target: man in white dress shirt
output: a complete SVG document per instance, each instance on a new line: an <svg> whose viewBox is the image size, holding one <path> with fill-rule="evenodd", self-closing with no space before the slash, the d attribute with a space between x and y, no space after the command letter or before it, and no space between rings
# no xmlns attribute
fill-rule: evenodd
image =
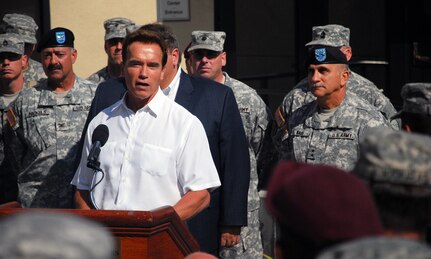
<svg viewBox="0 0 431 259"><path fill-rule="evenodd" d="M156 33L138 30L126 36L123 47L124 72L127 91L121 100L99 113L90 123L87 131L80 165L71 183L77 187L75 198L77 208L85 209L126 210L153 210L166 205L172 205L182 220L187 220L208 206L210 198L209 192L221 185L211 154L207 138L201 122L184 108L165 96L159 88L167 58L165 42ZM109 138L102 148L99 156L101 172L95 172L86 166L94 129L101 124L105 124L109 129Z"/></svg>

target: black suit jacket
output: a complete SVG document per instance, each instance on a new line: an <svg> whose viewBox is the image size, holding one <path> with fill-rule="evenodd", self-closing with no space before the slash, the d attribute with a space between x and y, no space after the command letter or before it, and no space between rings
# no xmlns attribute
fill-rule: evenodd
<svg viewBox="0 0 431 259"><path fill-rule="evenodd" d="M201 250L217 255L220 237L219 226L247 226L247 198L250 175L250 168L248 146L238 107L232 90L226 86L204 78L192 77L181 71L181 77L175 101L200 119L206 131L213 159L219 174L222 186L211 193L210 206L187 222L190 230L200 245ZM94 116L120 99L126 91L126 87L122 78L101 83L96 91L85 127L85 132L88 124Z"/></svg>

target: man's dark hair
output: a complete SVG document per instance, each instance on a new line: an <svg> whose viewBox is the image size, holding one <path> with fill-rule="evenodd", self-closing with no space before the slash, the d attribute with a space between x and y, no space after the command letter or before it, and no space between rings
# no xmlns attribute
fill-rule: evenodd
<svg viewBox="0 0 431 259"><path fill-rule="evenodd" d="M157 23L150 23L140 27L139 30L145 30L154 32L159 34L165 42L167 46L168 51L171 52L176 48L179 50L179 44L179 43L171 28L168 26L163 24ZM180 65L181 61L181 55L180 50L179 53L179 58L178 62Z"/></svg>
<svg viewBox="0 0 431 259"><path fill-rule="evenodd" d="M127 35L123 42L122 56L124 64L127 59L127 56L128 48L131 44L135 42L139 42L151 44L155 44L159 45L161 49L163 54L162 62L162 66L163 68L166 64L167 60L167 49L165 41L161 38L159 34L151 31L139 30L137 30Z"/></svg>
<svg viewBox="0 0 431 259"><path fill-rule="evenodd" d="M409 125L412 131L417 133L426 134L431 136L431 116L424 114L405 112L403 112L401 116L403 128L405 124L406 125Z"/></svg>

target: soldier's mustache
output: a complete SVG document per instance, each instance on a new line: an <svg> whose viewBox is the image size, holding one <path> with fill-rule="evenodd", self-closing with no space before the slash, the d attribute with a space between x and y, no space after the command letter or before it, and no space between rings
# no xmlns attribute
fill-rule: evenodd
<svg viewBox="0 0 431 259"><path fill-rule="evenodd" d="M48 68L49 72L50 71L57 69L62 69L62 66L59 64L52 64L54 65L49 65Z"/></svg>

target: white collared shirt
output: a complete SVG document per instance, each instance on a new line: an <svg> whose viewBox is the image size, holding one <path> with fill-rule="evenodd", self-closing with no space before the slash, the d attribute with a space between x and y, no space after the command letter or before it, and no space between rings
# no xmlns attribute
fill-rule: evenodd
<svg viewBox="0 0 431 259"><path fill-rule="evenodd" d="M97 208L107 210L152 210L167 205L174 205L189 191L195 191L207 189L213 189L221 185L210 151L205 131L200 121L184 108L168 98L159 90L150 102L135 113L126 106L125 97L121 100L99 113L90 123L87 131L80 164L72 182L78 189L89 190L100 180L102 175L99 171L93 179L94 171L86 167L87 159L91 145L92 133L99 124L105 124L109 129L109 139L101 149L99 160L105 176L92 192L93 201Z"/></svg>
<svg viewBox="0 0 431 259"><path fill-rule="evenodd" d="M179 87L181 71L181 68L179 68L175 76L171 82L166 88L162 90L164 94L170 98L171 100L175 100L176 95Z"/></svg>

